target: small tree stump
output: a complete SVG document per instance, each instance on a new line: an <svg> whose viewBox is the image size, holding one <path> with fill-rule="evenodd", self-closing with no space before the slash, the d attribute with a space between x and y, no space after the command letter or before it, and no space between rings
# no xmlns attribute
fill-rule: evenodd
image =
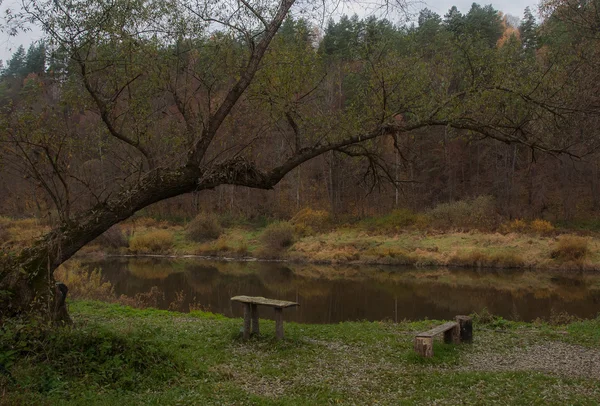
<svg viewBox="0 0 600 406"><path fill-rule="evenodd" d="M72 322L67 310L66 303L66 299L68 292L68 287L64 283L60 282L55 282L54 303L54 307L52 317L54 323L59 324L71 324Z"/></svg>
<svg viewBox="0 0 600 406"><path fill-rule="evenodd" d="M456 316L456 321L459 325L460 331L460 342L467 343L472 343L473 338L472 321L471 317L467 316L462 316L458 315L460 316Z"/></svg>
<svg viewBox="0 0 600 406"><path fill-rule="evenodd" d="M444 342L447 344L458 344L461 342L460 339L460 328L458 324L457 326L451 329L444 332Z"/></svg>
<svg viewBox="0 0 600 406"><path fill-rule="evenodd" d="M414 348L416 352L422 356L427 357L433 357L433 337L416 337L415 339Z"/></svg>

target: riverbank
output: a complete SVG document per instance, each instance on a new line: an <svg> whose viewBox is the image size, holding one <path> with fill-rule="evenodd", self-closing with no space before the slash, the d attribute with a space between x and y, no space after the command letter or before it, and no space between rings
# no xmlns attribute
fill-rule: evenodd
<svg viewBox="0 0 600 406"><path fill-rule="evenodd" d="M366 219L352 224L338 224L310 222L293 221L255 224L251 223L214 224L209 227L218 227L217 231L212 230L201 238L195 238L190 231L191 224L177 224L145 218L133 219L113 227L105 234L82 249L79 253L85 256L118 255L162 255L183 256L190 255L217 258L278 260L302 263L337 264L409 265L417 267L439 266L448 267L501 268L576 271L600 271L600 233L570 229L556 229L548 222L536 220L529 223L517 220L496 227L495 231L481 231L475 228L465 230L454 227L434 228L432 224L425 223L417 216L408 224L404 218L400 222L393 214L387 217ZM30 220L18 220L1 223L5 237L4 251L17 250L48 229Z"/></svg>
<svg viewBox="0 0 600 406"><path fill-rule="evenodd" d="M409 322L361 322L330 325L285 324L286 338L282 343L274 341L274 322L261 320L261 338L244 342L240 340L241 319L227 319L217 315L197 311L186 314L148 309L142 310L98 302L74 301L69 304L75 326L44 335L26 326L5 326L1 338L3 361L14 379L0 373L0 403L5 404L262 404L266 405L291 404L434 404L595 404L600 397L600 318L557 326L540 323L518 323L488 316L475 318L473 345L449 346L435 342L435 358L427 360L417 357L412 349L413 335L438 323L434 321ZM6 352L8 342L16 343L17 347Z"/></svg>

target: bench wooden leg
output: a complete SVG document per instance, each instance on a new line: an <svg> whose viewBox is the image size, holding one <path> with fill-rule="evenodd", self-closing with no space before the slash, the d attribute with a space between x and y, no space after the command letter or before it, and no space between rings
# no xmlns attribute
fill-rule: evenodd
<svg viewBox="0 0 600 406"><path fill-rule="evenodd" d="M433 337L416 337L415 339L414 348L417 353L425 357L433 357Z"/></svg>
<svg viewBox="0 0 600 406"><path fill-rule="evenodd" d="M251 306L252 320L252 335L260 336L259 323L259 316L258 307L256 304L252 304Z"/></svg>
<svg viewBox="0 0 600 406"><path fill-rule="evenodd" d="M467 316L456 316L456 320L459 325L460 337L460 342L467 343L472 343L473 337L472 325L472 321L471 317Z"/></svg>
<svg viewBox="0 0 600 406"><path fill-rule="evenodd" d="M284 338L283 319L283 309L281 308L275 308L275 320L276 338L280 340Z"/></svg>
<svg viewBox="0 0 600 406"><path fill-rule="evenodd" d="M244 303L244 320L243 333L243 337L245 340L249 339L250 335L251 319L251 305L247 303Z"/></svg>

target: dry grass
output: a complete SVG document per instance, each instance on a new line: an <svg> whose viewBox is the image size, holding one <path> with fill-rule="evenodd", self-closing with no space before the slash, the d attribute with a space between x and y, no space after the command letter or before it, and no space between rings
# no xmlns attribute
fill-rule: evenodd
<svg viewBox="0 0 600 406"><path fill-rule="evenodd" d="M168 253L172 248L174 244L174 238L172 232L165 230L156 230L141 234L137 234L132 237L130 241L130 250L135 253L150 253L161 254Z"/></svg>
<svg viewBox="0 0 600 406"><path fill-rule="evenodd" d="M110 282L104 280L99 269L90 270L88 267L82 266L79 261L70 261L60 266L54 273L55 280L65 283L69 289L69 297L80 299L89 299L106 301L111 302L115 300L114 290Z"/></svg>
<svg viewBox="0 0 600 406"><path fill-rule="evenodd" d="M551 252L551 258L566 261L581 261L589 254L588 241L586 238L574 236L562 236L558 241L555 247Z"/></svg>
<svg viewBox="0 0 600 406"><path fill-rule="evenodd" d="M464 266L480 268L520 268L525 266L525 261L517 254L506 252L498 252L488 253L476 250L475 251L456 253L448 260L448 265L459 266Z"/></svg>

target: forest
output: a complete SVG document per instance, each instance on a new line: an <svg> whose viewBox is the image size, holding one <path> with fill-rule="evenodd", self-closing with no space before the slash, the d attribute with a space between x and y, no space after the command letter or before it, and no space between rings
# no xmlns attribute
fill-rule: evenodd
<svg viewBox="0 0 600 406"><path fill-rule="evenodd" d="M290 15L283 21L254 80L220 128L218 138L203 159L208 163L248 157L260 168L283 163L287 157L323 139L335 140L391 124L403 127L358 145L336 146L292 170L267 192L236 185L220 186L211 192L191 193L162 202L147 210L160 216L188 218L202 210L288 218L304 207L326 210L335 216L362 217L401 208L419 209L484 195L495 197L498 212L507 218L544 218L554 221L593 220L600 203L595 128L597 111L595 2L576 9L571 2L544 4L541 23L527 7L521 20L475 2L464 16L454 6L443 17L425 8L419 12L417 22L399 26L384 18L344 16L320 28L313 21ZM98 43L94 53L71 58L75 39L61 37L17 49L2 72L1 94L3 138L0 210L7 217L37 217L55 225L77 212L106 201L115 191L151 168L183 162L193 124L218 104L247 59L247 44L242 32L210 31L176 39L134 35L136 27L120 26L123 21L111 21L98 29L119 39L119 43Z"/></svg>

